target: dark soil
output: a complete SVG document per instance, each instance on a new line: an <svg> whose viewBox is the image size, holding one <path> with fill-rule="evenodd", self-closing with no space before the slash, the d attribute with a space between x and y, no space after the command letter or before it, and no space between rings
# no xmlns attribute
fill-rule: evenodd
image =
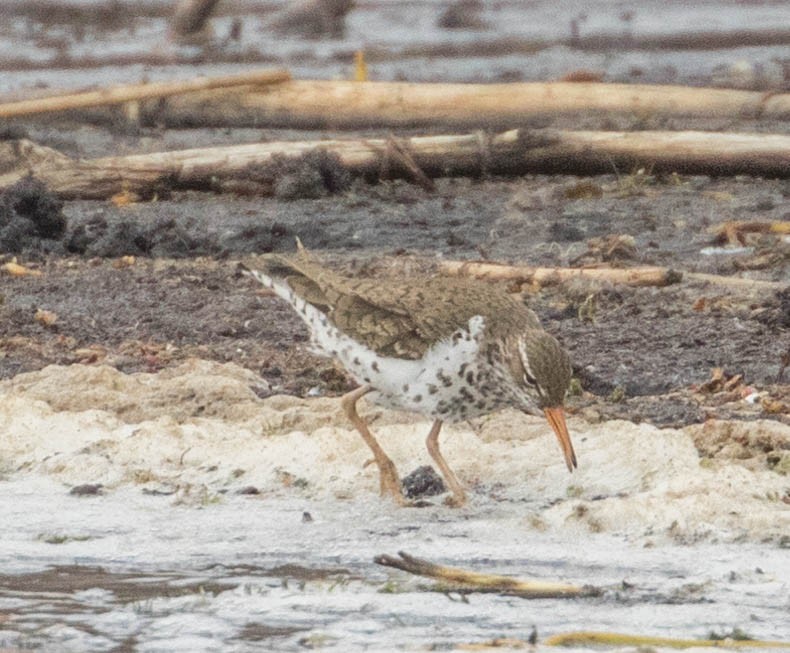
<svg viewBox="0 0 790 653"><path fill-rule="evenodd" d="M20 261L43 273L39 276L0 276L0 376L8 377L53 363L107 363L127 372L155 371L189 356L236 362L260 373L277 393L341 394L352 386L333 362L310 354L305 328L288 307L239 273L235 261L253 252L291 251L297 234L317 254L350 274L377 276L431 270L437 258L488 258L546 266L602 262L612 265L658 264L681 270L747 276L786 283L790 277L790 245L777 236L755 234L737 253L725 254L717 248L710 227L726 219L753 220L787 219L786 182L754 179L658 179L634 176L628 182L612 176L582 180L560 177L481 181L442 180L433 195L406 183L357 184L343 193L310 200L248 199L192 193L175 195L168 201L134 204L119 209L108 203L72 202L64 209L69 222L60 239L67 246L80 234L84 256L46 254L32 243ZM572 406L592 417L617 417L676 425L700 421L723 410L717 401L695 391L718 366L771 396L782 396L786 386L777 386L782 357L790 346L790 293L785 285L748 291L685 280L661 289L578 283L549 288L525 298L570 351L583 394L572 399ZM55 314L55 321L40 318L39 309Z"/></svg>

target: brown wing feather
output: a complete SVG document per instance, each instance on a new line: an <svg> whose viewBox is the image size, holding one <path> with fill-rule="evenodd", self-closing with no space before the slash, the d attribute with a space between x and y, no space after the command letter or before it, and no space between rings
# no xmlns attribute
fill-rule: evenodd
<svg viewBox="0 0 790 653"><path fill-rule="evenodd" d="M455 330L465 327L472 316L496 314L498 319L487 327L504 332L517 328L541 328L537 316L521 302L495 286L482 282L441 277L412 277L400 280L378 279L353 279L342 276L324 267L302 248L295 256L271 255L263 263L270 275L286 278L292 289L304 299L324 312L339 329L382 355L419 359L435 341L449 337Z"/></svg>

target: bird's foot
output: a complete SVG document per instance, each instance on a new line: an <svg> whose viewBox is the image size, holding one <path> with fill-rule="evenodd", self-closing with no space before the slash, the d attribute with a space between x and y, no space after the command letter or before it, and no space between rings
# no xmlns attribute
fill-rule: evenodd
<svg viewBox="0 0 790 653"><path fill-rule="evenodd" d="M394 463L387 458L385 461L378 461L380 476L380 493L382 497L390 497L397 505L402 506L409 504L403 494L401 483Z"/></svg>

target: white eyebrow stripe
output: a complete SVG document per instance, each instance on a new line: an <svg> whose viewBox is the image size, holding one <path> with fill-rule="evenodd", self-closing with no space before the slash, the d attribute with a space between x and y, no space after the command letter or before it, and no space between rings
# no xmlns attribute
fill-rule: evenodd
<svg viewBox="0 0 790 653"><path fill-rule="evenodd" d="M519 340L518 345L518 349L522 364L524 368L525 372L525 376L534 380L537 379L536 378L530 366L529 361L526 350L526 344L523 338ZM540 392L540 388L536 381L535 382L536 387Z"/></svg>

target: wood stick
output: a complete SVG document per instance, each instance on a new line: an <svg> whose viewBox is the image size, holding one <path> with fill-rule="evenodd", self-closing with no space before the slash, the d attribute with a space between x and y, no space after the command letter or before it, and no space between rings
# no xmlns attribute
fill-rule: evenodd
<svg viewBox="0 0 790 653"><path fill-rule="evenodd" d="M592 596L599 593L595 588L581 587L560 583L531 580L523 580L505 576L484 574L453 567L447 567L398 551L399 559L385 554L374 557L374 563L395 568L414 574L436 579L443 582L435 588L439 591L474 592L492 592L518 596L524 598L566 598L582 596Z"/></svg>
<svg viewBox="0 0 790 653"><path fill-rule="evenodd" d="M218 77L204 77L172 82L155 82L111 87L93 91L80 92L0 104L0 118L14 118L43 113L67 111L75 109L119 104L127 102L166 97L199 91L223 89L236 86L263 85L282 83L290 79L290 73L285 70L264 70L240 74Z"/></svg>
<svg viewBox="0 0 790 653"><path fill-rule="evenodd" d="M264 89L244 89L232 94L213 91L173 98L154 107L148 119L169 126L196 124L223 126L261 126L295 128L425 127L435 125L460 128L509 128L535 118L585 114L626 114L641 118L681 116L712 118L749 118L790 119L790 93L765 93L749 91L675 86L557 82L540 82L501 84L479 84L329 81L294 81Z"/></svg>
<svg viewBox="0 0 790 653"><path fill-rule="evenodd" d="M748 279L703 273L685 272L659 267L613 268L552 268L511 265L478 261L454 261L450 260L439 263L439 272L451 276L469 276L480 279L526 283L542 286L557 284L580 278L634 286L656 286L661 287L685 280L727 286L733 289L750 290L781 290L788 287L787 283L762 280Z"/></svg>
<svg viewBox="0 0 790 653"><path fill-rule="evenodd" d="M390 135L387 139L386 153L382 161L382 169L380 175L381 178L388 178L390 174L390 159L393 159L407 170L413 180L427 192L431 192L435 191L435 184L419 167L416 163L408 150L394 135Z"/></svg>
<svg viewBox="0 0 790 653"><path fill-rule="evenodd" d="M688 281L693 281L722 286L726 286L733 290L763 290L768 291L773 290L780 291L786 289L790 284L783 282L779 282L718 275L706 273L686 272L683 277Z"/></svg>
<svg viewBox="0 0 790 653"><path fill-rule="evenodd" d="M495 263L472 261L442 261L439 265L440 272L449 276L468 276L480 279L526 283L542 286L558 284L581 278L635 286L664 286L676 283L682 279L682 274L667 268L659 267L615 268L572 268L517 266Z"/></svg>
<svg viewBox="0 0 790 653"><path fill-rule="evenodd" d="M588 174L632 169L636 166L652 167L654 171L694 172L712 174L748 174L789 177L790 135L766 134L723 134L699 132L591 132L510 130L490 137L483 134L453 135L404 138L403 143L417 167L428 176L511 174L561 171L566 174ZM298 157L319 148L336 156L339 163L352 173L376 179L387 150L387 139L338 140L256 143L84 160L72 160L57 152L24 140L0 142L0 190L30 172L46 183L50 189L65 198L103 199L125 190L147 196L157 187L180 188L213 188L213 179L249 179L251 168L258 171L270 164L275 156Z"/></svg>

